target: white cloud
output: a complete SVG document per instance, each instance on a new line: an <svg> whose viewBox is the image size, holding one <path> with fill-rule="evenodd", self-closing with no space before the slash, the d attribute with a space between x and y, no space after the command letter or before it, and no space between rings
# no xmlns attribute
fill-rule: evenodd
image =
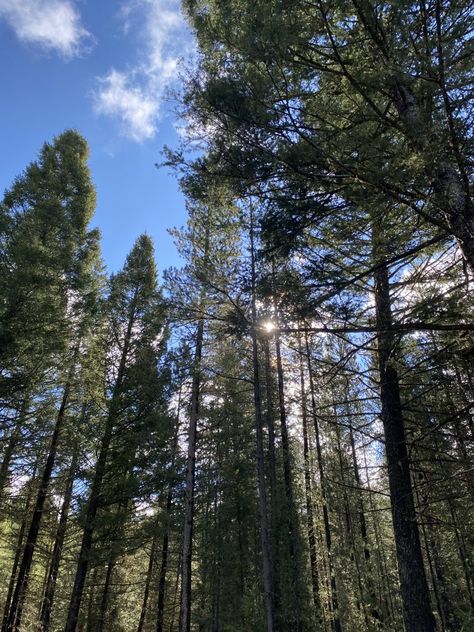
<svg viewBox="0 0 474 632"><path fill-rule="evenodd" d="M127 74L112 69L106 76L100 79L100 86L96 96L95 108L98 113L114 116L121 120L123 134L136 141L140 142L153 136L156 131L155 123L158 113L158 103L147 95L140 87L132 84Z"/></svg>
<svg viewBox="0 0 474 632"><path fill-rule="evenodd" d="M140 142L154 137L161 112L160 106L168 90L176 81L178 77L180 59L191 55L194 50L193 40L181 13L179 0L129 0L122 7L120 13L125 35L137 34L141 52L135 65L120 71L112 69L104 76L98 79L98 87L94 94L95 108L98 113L112 116L120 122L122 133L133 140Z"/></svg>
<svg viewBox="0 0 474 632"><path fill-rule="evenodd" d="M73 57L84 51L87 43L92 41L92 37L83 26L78 11L70 0L0 0L0 18L4 19L22 42L34 44L56 52L65 57Z"/></svg>

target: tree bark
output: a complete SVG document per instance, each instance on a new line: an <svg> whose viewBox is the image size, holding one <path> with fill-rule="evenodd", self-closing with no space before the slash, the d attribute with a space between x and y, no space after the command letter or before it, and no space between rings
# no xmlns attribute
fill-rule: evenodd
<svg viewBox="0 0 474 632"><path fill-rule="evenodd" d="M59 408L46 462L44 467L33 513L19 569L6 626L6 632L15 632L20 629L24 601L28 587L30 571L37 542L45 505L56 457L58 444L63 425L75 368L75 360L78 350L76 345L71 365Z"/></svg>
<svg viewBox="0 0 474 632"><path fill-rule="evenodd" d="M62 554L72 496L74 482L79 453L78 447L75 446L67 478L60 516L55 538L54 546L48 574L40 616L40 625L42 632L47 632L49 628L52 608L55 593L56 585Z"/></svg>
<svg viewBox="0 0 474 632"><path fill-rule="evenodd" d="M406 632L435 632L435 623L431 608L429 590L425 573L414 501L400 392L399 379L394 360L395 343L393 332L390 331L392 323L388 270L382 265L375 274L375 299L376 321L381 333L377 335L380 384L381 414L384 430L386 455L396 549L404 620ZM379 258L375 248L375 259Z"/></svg>
<svg viewBox="0 0 474 632"><path fill-rule="evenodd" d="M116 556L112 553L111 557L108 562L106 575L102 593L101 601L99 610L97 626L97 632L103 632L104 629L107 611L109 595L113 572L115 566L116 560Z"/></svg>
<svg viewBox="0 0 474 632"><path fill-rule="evenodd" d="M2 504L4 491L7 485L10 466L15 450L21 438L21 431L28 406L28 398L25 398L21 405L19 413L12 432L8 440L3 456L2 463L0 467L0 508Z"/></svg>
<svg viewBox="0 0 474 632"><path fill-rule="evenodd" d="M201 377L201 364L204 330L204 320L201 316L198 322L194 360L191 399L191 407L189 425L187 461L185 498L185 519L183 535L182 574L182 590L180 614L180 632L190 632L191 620L191 580L194 509L195 466L196 458L197 426L199 412ZM201 302L201 308L205 297L202 293Z"/></svg>
<svg viewBox="0 0 474 632"><path fill-rule="evenodd" d="M119 400L125 375L126 364L130 348L132 332L135 321L136 304L138 291L137 289L132 300L122 352L116 378L105 424L105 429L95 470L91 491L87 508L77 568L64 632L76 632L76 628L88 569L95 525L96 516L100 506L103 479L106 473L107 459L115 425L119 411Z"/></svg>
<svg viewBox="0 0 474 632"><path fill-rule="evenodd" d="M24 511L24 516L20 528L17 540L17 545L15 551L15 555L10 575L10 579L4 609L1 632L6 632L12 598L16 580L18 567L20 563L22 548L23 550L25 533L27 528L29 515L30 506L33 494L33 484L35 480L36 472L36 465L30 481L30 484L26 499Z"/></svg>
<svg viewBox="0 0 474 632"><path fill-rule="evenodd" d="M313 601L316 612L316 619L318 626L322 625L321 607L319 591L319 576L317 556L317 548L314 524L314 511L312 493L309 441L308 435L307 400L303 361L303 353L300 337L298 343L300 378L301 404L303 443L304 474L307 527L307 534L309 550Z"/></svg>
<svg viewBox="0 0 474 632"><path fill-rule="evenodd" d="M287 421L287 417L284 386L284 377L281 354L281 346L280 337L277 331L275 335L275 351L277 367L278 397L280 417L280 425L282 445L283 465L284 480L287 516L288 544L292 577L291 579L292 597L293 604L292 613L287 613L286 617L292 627L293 627L299 632L301 628L298 561L297 539L298 535L296 508L295 510L293 483L291 456Z"/></svg>
<svg viewBox="0 0 474 632"><path fill-rule="evenodd" d="M250 209L250 241L252 297L252 325L251 330L252 346L254 404L256 437L257 461L258 500L260 527L260 534L263 563L264 602L266 617L266 632L274 632L274 593L269 541L268 530L266 489L265 474L262 407L261 400L259 356L257 333L256 288L254 233L253 211Z"/></svg>
<svg viewBox="0 0 474 632"><path fill-rule="evenodd" d="M332 614L332 627L334 632L342 632L342 625L339 613L339 604L337 592L337 584L332 556L332 542L327 499L325 474L324 469L318 418L310 350L308 337L306 333L305 340L311 402L311 408L313 419L315 434L317 459L320 483L323 515L324 535L327 555L330 580L330 602Z"/></svg>

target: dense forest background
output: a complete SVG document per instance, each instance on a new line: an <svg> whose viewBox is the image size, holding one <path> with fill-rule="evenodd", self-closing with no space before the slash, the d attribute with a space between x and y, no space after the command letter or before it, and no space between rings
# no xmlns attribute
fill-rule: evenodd
<svg viewBox="0 0 474 632"><path fill-rule="evenodd" d="M472 104L474 5L466 0L391 0L266 0L221 2L185 0L183 8L200 44L196 66L184 73L179 111L188 132L179 151L164 150L163 165L174 168L187 199L188 226L173 232L184 266L164 271L159 282L150 237L140 235L119 272L108 276L101 261L99 232L88 227L96 205L85 138L69 129L48 143L5 193L0 206L0 600L2 631L131 632L453 632L474 630L474 240Z"/></svg>

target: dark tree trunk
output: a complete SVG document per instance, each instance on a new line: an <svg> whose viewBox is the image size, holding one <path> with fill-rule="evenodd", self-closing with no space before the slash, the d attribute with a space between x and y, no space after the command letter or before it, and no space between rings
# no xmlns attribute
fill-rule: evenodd
<svg viewBox="0 0 474 632"><path fill-rule="evenodd" d="M75 447L68 474L66 484L59 521L56 533L54 545L41 610L40 619L40 624L42 632L46 632L49 628L51 613L55 592L57 579L61 560L68 519L70 506L72 498L73 487L78 459L79 449Z"/></svg>
<svg viewBox="0 0 474 632"><path fill-rule="evenodd" d="M21 404L19 413L12 432L9 438L3 454L2 463L0 467L0 509L2 504L4 492L8 482L9 473L11 462L17 446L21 438L21 430L25 420L25 416L28 406L28 400L26 397Z"/></svg>
<svg viewBox="0 0 474 632"><path fill-rule="evenodd" d="M440 76L445 103L445 110L450 136L450 146L454 154L452 160L443 152L435 153L436 157L434 161L430 158L426 167L427 175L431 180L435 194L435 205L442 213L446 226L451 234L457 241L465 261L474 274L474 207L471 195L468 176L457 138L453 118L444 84L444 78ZM413 93L408 86L399 80L395 80L393 90L394 104L409 140L416 149L425 151L429 158L433 153L430 145L432 141L432 133L422 119L419 106Z"/></svg>
<svg viewBox="0 0 474 632"><path fill-rule="evenodd" d="M266 422L268 433L268 453L270 490L272 513L272 525L276 525L276 506L277 486L276 463L275 432L275 416L273 402L272 373L271 368L270 345L268 337L265 337L263 342L265 358L265 381L266 391L265 395L266 407Z"/></svg>
<svg viewBox="0 0 474 632"><path fill-rule="evenodd" d="M173 500L173 482L170 482L166 499L165 512L165 519L162 546L161 564L158 585L157 622L157 632L163 632L166 583L167 572L168 568L169 536L170 524L170 517ZM175 433L172 451L172 460L171 464L172 474L174 474L175 463L178 450L178 444L180 424L180 418L182 390L180 387L178 398L177 412Z"/></svg>
<svg viewBox="0 0 474 632"><path fill-rule="evenodd" d="M261 397L260 377L259 354L257 332L256 291L255 287L256 281L254 235L253 213L251 209L250 228L250 248L252 280L252 326L251 330L252 342L253 376L254 405L255 417L257 464L258 498L261 543L263 563L264 602L266 617L266 632L274 632L274 593L268 529L264 454L263 421Z"/></svg>
<svg viewBox="0 0 474 632"><path fill-rule="evenodd" d="M328 563L328 567L330 579L330 602L332 614L332 625L334 632L342 632L342 626L339 613L339 605L337 591L337 584L332 556L332 541L327 500L325 475L322 454L321 442L317 409L310 351L308 336L306 335L305 339L311 402L311 408L313 419L315 434L317 459L320 483L323 515L324 534Z"/></svg>
<svg viewBox="0 0 474 632"><path fill-rule="evenodd" d="M97 628L97 632L103 632L105 624L112 577L116 561L116 557L112 554L107 566L107 570L103 588L98 617Z"/></svg>
<svg viewBox="0 0 474 632"><path fill-rule="evenodd" d="M105 423L105 428L97 461L90 495L87 508L78 562L64 632L75 632L79 615L84 588L87 575L95 525L95 519L101 503L101 496L103 480L106 473L108 456L114 428L120 408L120 396L125 376L126 363L130 349L132 332L135 321L136 312L137 290L131 306L123 347L116 379Z"/></svg>
<svg viewBox="0 0 474 632"><path fill-rule="evenodd" d="M300 338L298 341L300 380L303 445L304 469L305 496L307 517L307 534L309 550L313 601L316 613L316 621L320 627L322 624L321 607L319 591L319 573L318 569L316 537L314 523L314 511L312 493L311 472L309 442L308 434L307 401L303 361L303 352Z"/></svg>
<svg viewBox="0 0 474 632"><path fill-rule="evenodd" d="M395 342L391 331L392 321L388 271L386 266L379 266L375 276L375 296L376 320L379 331L377 336L378 346L378 359L380 379L381 414L384 430L385 444L394 531L404 618L406 632L435 632L435 623L431 608L429 590L425 573L413 494L408 453L401 402L399 380L394 358Z"/></svg>
<svg viewBox="0 0 474 632"><path fill-rule="evenodd" d="M291 458L284 387L284 378L281 354L281 346L279 334L275 333L275 346L277 369L278 395L283 462L283 468L286 504L287 517L288 543L291 571L291 587L292 593L291 597L293 604L292 613L286 613L286 618L292 628L299 632L301 628L299 582L299 567L297 544L298 531L297 524L297 517L294 500L293 482Z"/></svg>
<svg viewBox="0 0 474 632"><path fill-rule="evenodd" d="M58 444L65 418L65 414L70 392L74 368L74 362L77 352L77 347L73 357L73 361L64 390L53 433L47 459L44 467L30 525L16 582L6 626L6 632L15 632L20 629L24 601L28 586L31 567L40 529L45 504L56 458Z"/></svg>
<svg viewBox="0 0 474 632"><path fill-rule="evenodd" d="M6 632L11 604L14 589L17 576L18 567L20 563L21 553L23 549L25 534L28 524L30 507L33 494L33 485L36 474L36 465L32 476L28 492L26 499L23 517L20 528L17 540L17 545L15 551L15 555L10 576L10 579L4 609L1 632Z"/></svg>
<svg viewBox="0 0 474 632"><path fill-rule="evenodd" d="M192 561L194 509L196 451L197 435L197 427L199 414L201 381L201 365L204 334L204 319L203 315L206 297L206 290L202 287L199 303L200 315L197 326L195 350L194 355L191 397L191 406L189 424L186 475L185 498L185 517L183 535L181 596L179 628L181 632L190 632L191 620ZM210 241L209 215L205 233L204 254L203 252L204 267L207 267L209 255Z"/></svg>
<svg viewBox="0 0 474 632"><path fill-rule="evenodd" d="M201 364L204 330L204 319L200 318L197 329L191 397L191 407L189 425L187 461L185 498L185 519L183 535L182 574L182 590L180 614L180 632L190 632L191 620L191 589L192 553L193 536L195 477L197 426L199 411L201 379ZM202 295L201 308L204 300Z"/></svg>
<svg viewBox="0 0 474 632"><path fill-rule="evenodd" d="M145 588L143 594L143 598L139 621L136 632L143 632L144 627L148 608L148 601L150 589L154 566L156 546L156 535L152 541L150 552L146 577L145 582Z"/></svg>

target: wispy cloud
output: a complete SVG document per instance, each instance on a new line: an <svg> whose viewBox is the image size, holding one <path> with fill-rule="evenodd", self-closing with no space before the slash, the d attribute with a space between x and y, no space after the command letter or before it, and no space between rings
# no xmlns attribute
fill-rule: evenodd
<svg viewBox="0 0 474 632"><path fill-rule="evenodd" d="M122 6L120 13L125 35L132 36L136 33L143 49L139 55L136 64L120 71L112 68L105 76L98 78L98 85L94 95L95 108L98 113L110 115L118 120L123 134L133 140L140 142L151 138L157 133L157 126L161 113L161 104L166 93L178 77L180 57L189 56L193 49L193 40L181 14L179 0L130 0Z"/></svg>
<svg viewBox="0 0 474 632"><path fill-rule="evenodd" d="M4 19L22 42L30 43L55 52L67 58L78 55L86 50L93 40L92 35L83 27L79 12L70 0L0 0L0 18Z"/></svg>

